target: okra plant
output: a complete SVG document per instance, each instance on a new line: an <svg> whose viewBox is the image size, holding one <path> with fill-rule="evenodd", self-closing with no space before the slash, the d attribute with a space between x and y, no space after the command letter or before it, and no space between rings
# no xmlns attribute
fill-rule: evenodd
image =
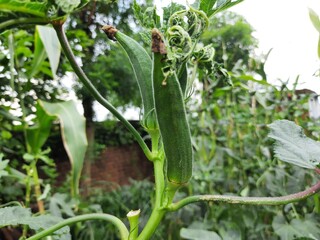
<svg viewBox="0 0 320 240"><path fill-rule="evenodd" d="M101 28L106 34L110 41L115 41L125 51L133 69L134 75L140 90L143 108L141 123L151 137L151 149L135 129L99 92L91 82L78 64L66 37L63 26L69 13L85 5L86 1L51 1L47 4L36 2L14 1L10 2L0 0L1 10L13 11L36 16L32 18L5 22L0 24L1 28L7 28L18 23L33 24L51 24L55 30L65 54L78 78L87 88L95 98L99 102L124 124L133 135L149 161L154 164L155 190L155 200L152 212L145 226L139 232L139 223L140 209L131 210L127 215L129 223L129 228L116 216L105 214L87 214L69 218L40 231L27 239L33 240L52 235L61 228L80 221L95 220L105 220L115 225L119 231L120 238L124 240L131 239L147 240L151 238L164 216L185 206L197 202L224 202L228 204L279 205L299 201L317 193L320 189L320 182L313 186L301 192L281 197L245 197L225 195L205 195L189 196L177 201L174 197L181 187L187 185L192 176L193 156L192 142L187 118L186 103L192 95L193 84L196 79L196 68L202 68L208 75L215 74L214 49L210 46L203 46L199 43L199 39L204 30L208 27L210 17L242 1L236 1L226 0L222 1L206 0L200 0L198 6L192 6L172 12L168 18L164 19L157 15L156 11L147 11L152 15L145 15L147 19L141 18L139 22L143 22L146 27L144 32L145 42L149 44L150 54L137 42L124 33L117 30L115 26L106 25ZM320 143L310 139L303 135L302 129L290 122L283 120L270 125L271 130L270 137L276 141L275 152L277 157L286 161L302 167L313 169L319 174L320 152ZM135 2L135 9L139 7Z"/></svg>

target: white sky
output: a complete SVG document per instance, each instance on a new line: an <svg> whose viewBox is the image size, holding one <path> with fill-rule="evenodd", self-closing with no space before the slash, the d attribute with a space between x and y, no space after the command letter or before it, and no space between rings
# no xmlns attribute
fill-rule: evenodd
<svg viewBox="0 0 320 240"><path fill-rule="evenodd" d="M290 79L292 83L298 74L300 75L299 88L308 88L320 94L320 78L312 76L320 66L320 62L317 56L317 51L318 33L311 23L308 11L308 7L312 8L320 15L320 0L245 0L245 1L230 9L242 15L243 15L256 31L254 35L259 41L260 51L266 53L269 49L273 49L266 64L266 70L269 81L275 83L278 78L285 80Z"/></svg>

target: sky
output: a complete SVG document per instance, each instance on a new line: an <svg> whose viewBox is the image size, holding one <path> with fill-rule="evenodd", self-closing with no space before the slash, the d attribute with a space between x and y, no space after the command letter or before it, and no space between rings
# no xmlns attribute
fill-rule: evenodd
<svg viewBox="0 0 320 240"><path fill-rule="evenodd" d="M258 52L267 53L269 49L272 49L265 67L269 82L276 84L280 82L276 79L287 80L292 84L298 75L300 75L298 88L308 88L320 94L320 78L312 75L320 68L320 62L317 56L317 45L319 34L312 24L309 17L308 8L311 8L320 15L320 0L245 0L245 1L229 9L240 14L245 17L248 22L252 25L255 30L254 36L259 40L259 47Z"/></svg>

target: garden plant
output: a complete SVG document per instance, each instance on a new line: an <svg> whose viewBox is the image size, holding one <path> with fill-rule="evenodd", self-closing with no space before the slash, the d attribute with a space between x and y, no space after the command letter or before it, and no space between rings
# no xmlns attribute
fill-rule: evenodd
<svg viewBox="0 0 320 240"><path fill-rule="evenodd" d="M199 43L201 35L209 26L209 18L241 2L228 0L221 1L201 0L196 4L185 7L173 4L164 10L163 15L159 16L155 8L148 8L145 13L135 1L134 6L138 19L142 26L141 35L150 52L146 51L142 45L113 26L109 25L101 26L101 30L106 34L106 41L115 41L127 55L126 61L130 62L140 93L142 102L141 125L151 138L150 147L141 135L109 101L103 96L81 68L75 56L65 33L64 25L68 20L68 15L84 7L88 1L65 1L61 0L38 2L39 1L0 0L0 10L4 15L13 13L19 17L0 23L0 30L7 30L1 33L9 38L14 38L10 28L29 24L37 25L37 33L41 36L54 34L77 77L95 99L108 110L127 128L141 148L147 158L154 165L154 187L155 195L151 214L143 227L139 221L141 213L140 209L133 209L127 213L128 225L116 216L105 213L90 213L64 218L47 214L43 204L39 178L37 174L37 162L42 161L49 165L51 163L43 146L48 137L52 123L57 117L60 121L64 144L72 165L71 184L71 194L74 199L79 198L79 181L87 144L83 118L76 113L73 102L63 102L49 103L41 100L36 103L35 116L32 124L28 124L27 113L23 113L22 119L8 116L21 123L28 151L23 157L28 163L25 176L20 175L20 179L27 179L27 200L24 206L15 201L8 202L0 208L0 227L15 225L24 225L23 238L33 240L51 236L55 239L71 239L69 225L90 220L102 220L114 225L118 231L120 239L136 239L145 240L150 239L166 216L191 204L200 202L221 203L232 205L281 205L297 202L317 194L320 190L320 181L302 191L288 195L268 197L255 197L205 193L180 197L179 190L188 187L192 189L189 182L193 175L193 168L194 151L206 150L198 146L194 149L191 134L198 129L191 129L188 122L194 108L185 108L192 100L198 76L198 69L203 74L214 79L220 78L222 86L230 86L232 78L224 68L215 62L215 50L211 44L205 45ZM320 143L306 136L302 128L289 120L278 120L269 125L270 132L268 136L275 141L274 152L276 157L284 161L320 174ZM181 237L188 239L222 239L215 231L183 228L180 233ZM36 195L39 213L32 215L30 208L30 193L34 187ZM0 154L0 177L15 173L13 168L7 169L8 160L3 160ZM29 80L43 68L35 60L27 73ZM10 66L12 67L11 86L15 84L14 53L12 49ZM38 46L37 50L43 53L37 55L41 63L45 46ZM319 238L310 232L309 239ZM35 231L33 236L29 236L29 228ZM240 150L246 148L239 143ZM164 232L162 238L167 239Z"/></svg>

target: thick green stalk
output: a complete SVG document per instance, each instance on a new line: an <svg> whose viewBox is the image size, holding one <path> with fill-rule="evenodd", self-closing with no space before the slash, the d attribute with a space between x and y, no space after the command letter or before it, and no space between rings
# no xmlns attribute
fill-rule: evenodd
<svg viewBox="0 0 320 240"><path fill-rule="evenodd" d="M284 196L278 197L241 197L237 196L215 195L197 195L188 197L183 199L176 203L171 204L168 208L168 211L176 211L181 208L189 204L199 202L223 202L231 204L255 205L281 205L296 202L302 200L311 196L315 194L320 191L320 180L318 183L304 191Z"/></svg>
<svg viewBox="0 0 320 240"><path fill-rule="evenodd" d="M141 233L137 239L140 240L145 240L150 239L150 238L153 234L164 216L166 212L162 205L163 201L165 185L163 169L164 167L164 158L160 159L158 158L153 161L154 165L155 180L156 198L154 207L150 217L147 223Z"/></svg>
<svg viewBox="0 0 320 240"><path fill-rule="evenodd" d="M116 217L112 215L100 213L96 213L94 214L86 214L66 219L42 231L38 233L33 236L26 239L27 240L37 240L50 235L57 230L61 228L78 222L92 220L101 220L110 222L116 226L118 228L120 235L121 240L128 240L129 233L126 227L122 221Z"/></svg>
<svg viewBox="0 0 320 240"><path fill-rule="evenodd" d="M150 151L148 147L140 135L134 127L115 109L113 105L108 102L97 90L83 71L77 63L74 55L69 44L63 29L63 21L58 21L52 23L55 30L56 30L58 38L66 56L68 59L74 71L80 80L83 84L90 92L95 99L102 105L107 109L118 119L123 123L132 134L142 149L144 153L149 160L153 160L153 156Z"/></svg>

